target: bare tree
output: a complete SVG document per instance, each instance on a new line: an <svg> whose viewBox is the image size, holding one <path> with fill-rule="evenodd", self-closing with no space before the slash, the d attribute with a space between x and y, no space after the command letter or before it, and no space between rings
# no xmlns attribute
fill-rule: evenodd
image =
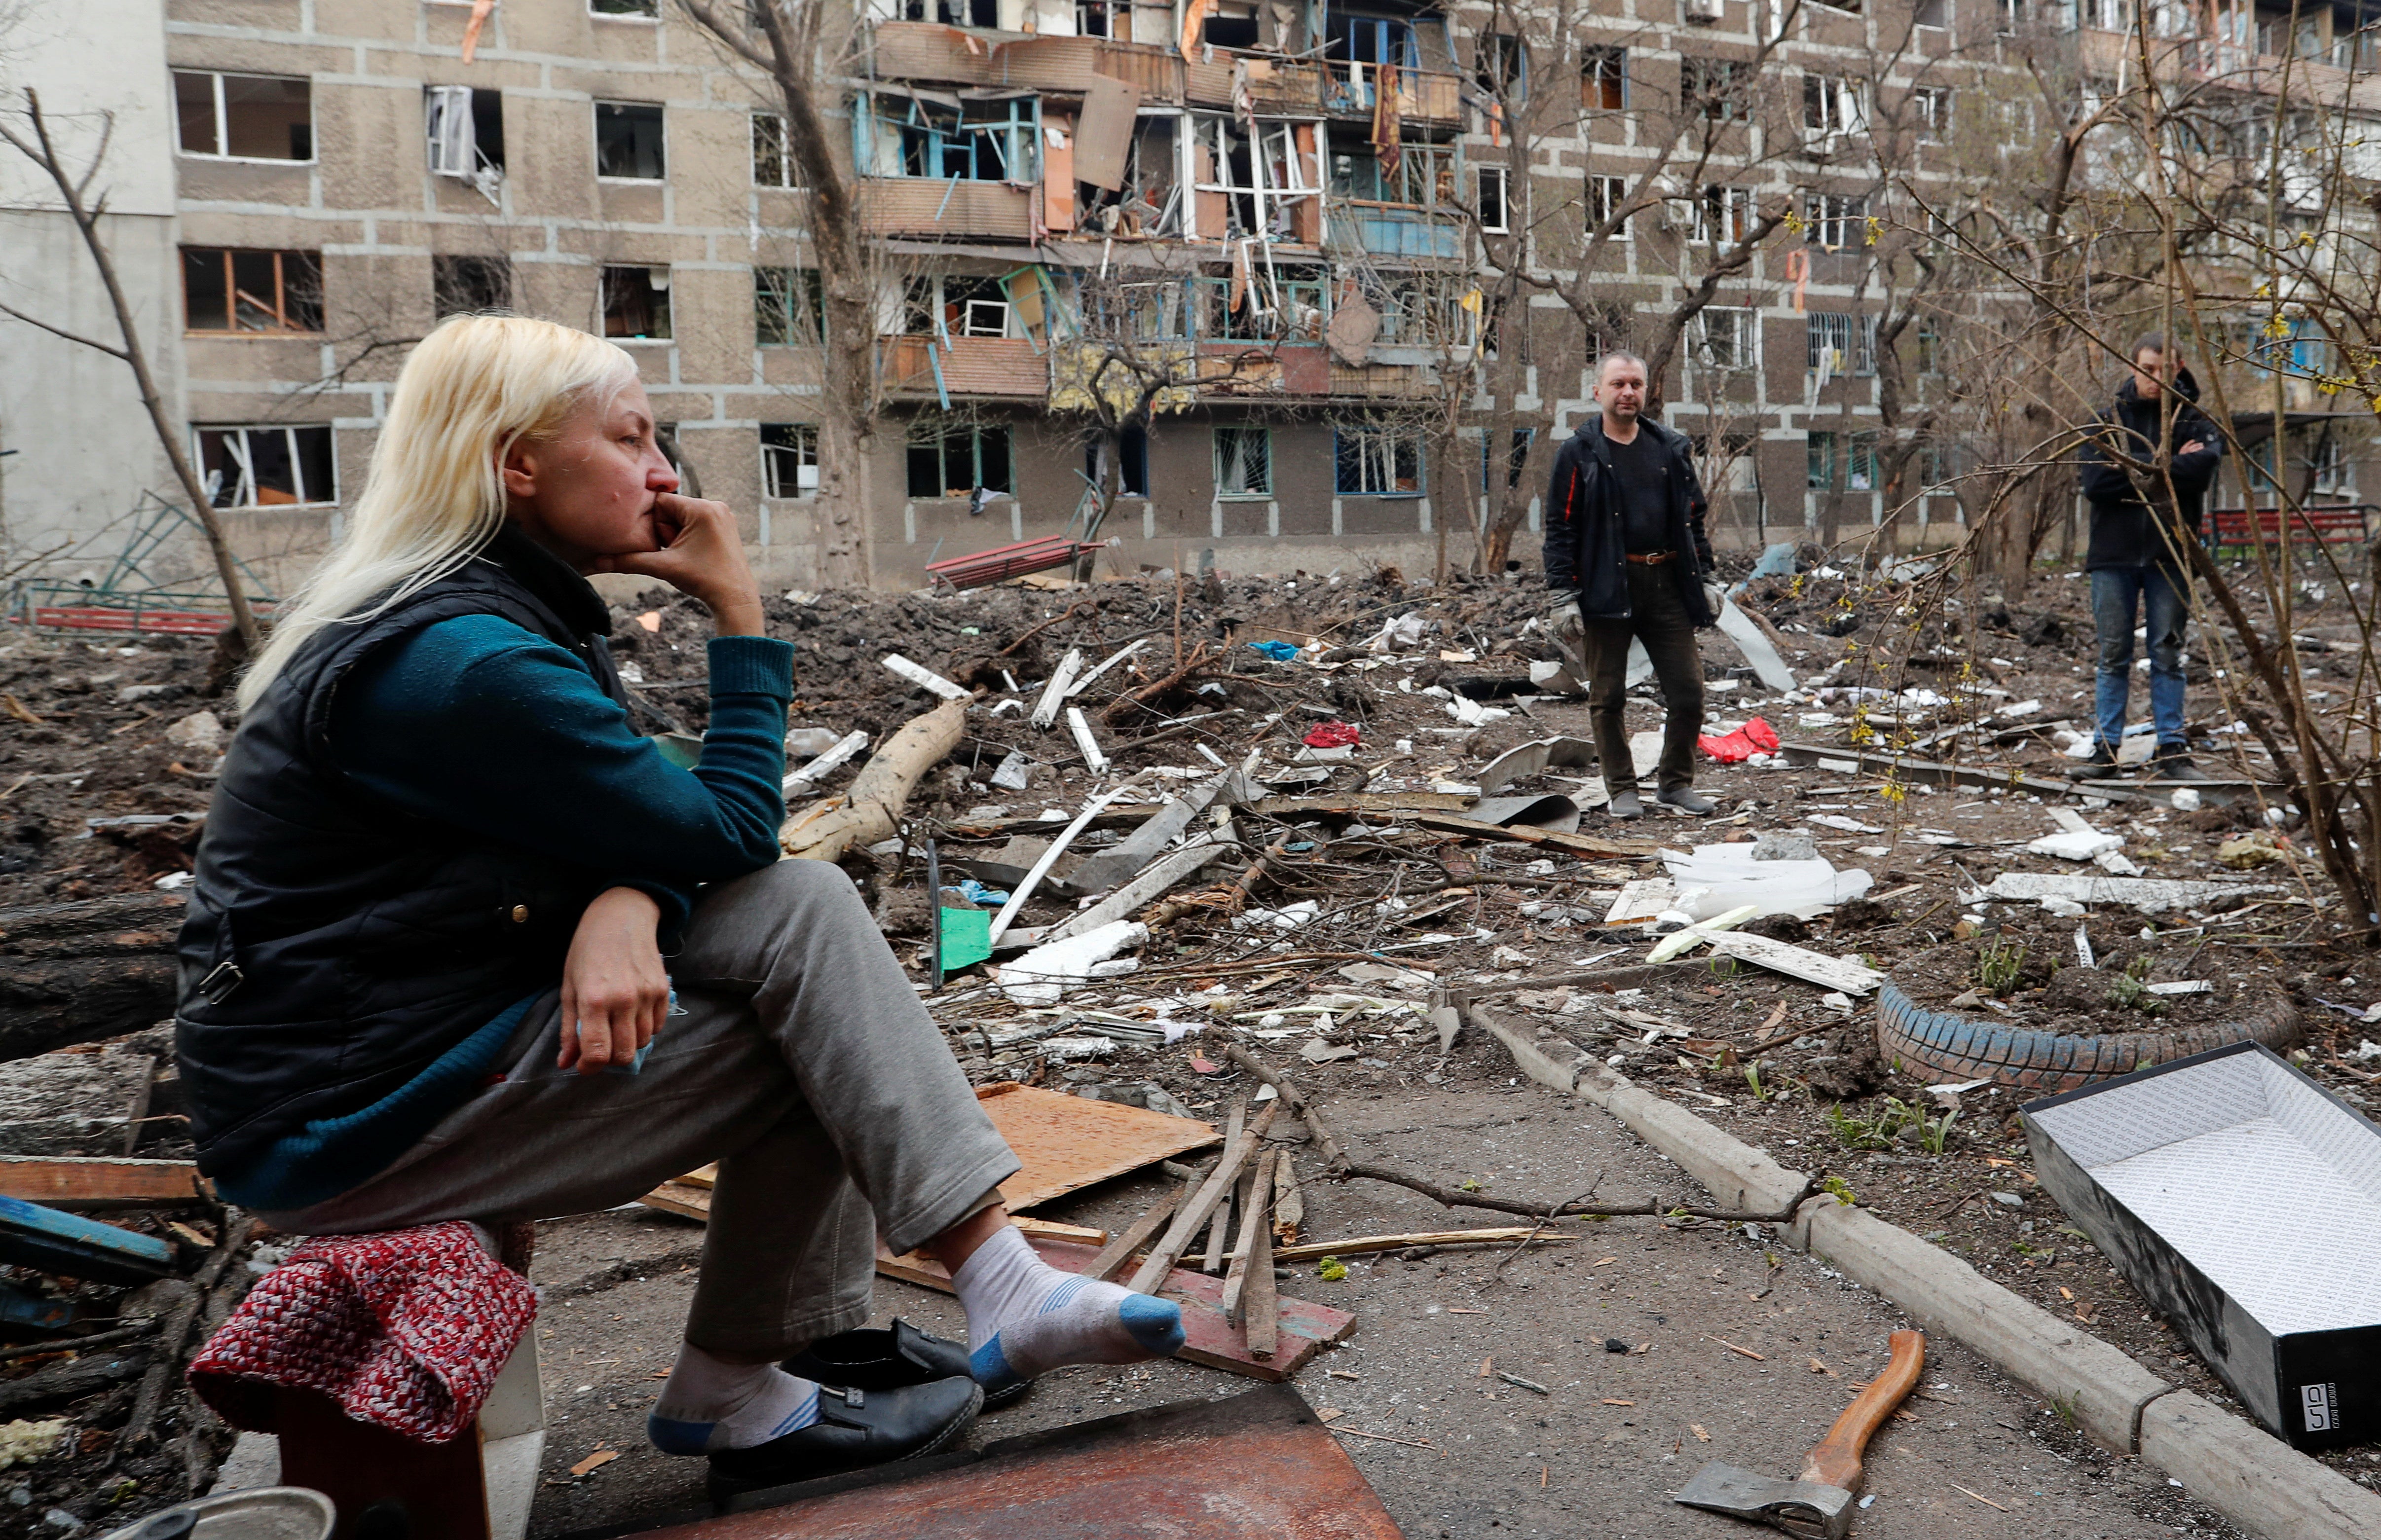
<svg viewBox="0 0 2381 1540"><path fill-rule="evenodd" d="M56 189L100 275L117 324L116 344L74 333L0 302L0 312L24 324L119 360L131 370L145 411L208 543L242 646L252 654L259 642L258 624L242 585L241 572L210 498L188 454L181 432L171 421L141 343L132 311L99 226L106 213L106 192L92 193L94 183L104 164L112 133L112 117L105 120L88 164L79 173L67 165L33 88L25 91L25 119L22 128L0 118L0 138L41 169Z"/></svg>

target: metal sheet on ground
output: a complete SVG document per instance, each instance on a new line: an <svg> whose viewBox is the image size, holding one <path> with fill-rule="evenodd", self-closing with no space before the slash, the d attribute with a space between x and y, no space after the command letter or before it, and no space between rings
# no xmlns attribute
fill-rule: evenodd
<svg viewBox="0 0 2381 1540"><path fill-rule="evenodd" d="M998 1442L916 1473L878 1473L758 1494L738 1504L775 1501L775 1505L646 1532L665 1540L906 1540L921 1535L955 1540L1104 1540L1123 1534L1168 1536L1168 1540L1222 1540L1248 1536L1329 1535L1334 1540L1400 1540L1401 1533L1347 1453L1292 1387L1264 1387L1220 1402L1180 1402Z"/></svg>

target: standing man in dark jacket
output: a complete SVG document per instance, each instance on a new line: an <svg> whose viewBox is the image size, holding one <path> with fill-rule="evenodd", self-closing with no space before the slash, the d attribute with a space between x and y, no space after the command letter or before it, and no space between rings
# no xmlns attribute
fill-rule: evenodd
<svg viewBox="0 0 2381 1540"><path fill-rule="evenodd" d="M1599 360L1595 395L1601 412L1582 425L1557 453L1545 506L1545 567L1550 587L1576 594L1583 619L1592 730L1614 818L1633 819L1642 813L1623 720L1631 639L1643 642L1660 684L1667 710L1656 801L1690 814L1709 813L1714 806L1691 789L1704 700L1703 666L1693 630L1717 623L1717 605L1703 585L1715 564L1703 524L1707 502L1693 471L1688 437L1642 416L1648 386L1646 364L1634 354L1613 351Z"/></svg>
<svg viewBox="0 0 2381 1540"><path fill-rule="evenodd" d="M2221 436L2196 406L2197 385L2189 371L2169 359L2165 336L2153 333L2134 344L2130 378L2082 443L2081 484L2091 509L2087 560L2098 650L2094 750L2077 774L2096 779L2114 775L2128 705L2136 612L2143 613L2150 661L2150 703L2157 738L2152 778L2166 780L2205 779L2191 760L2185 724L2182 652L2191 590L2182 543L2200 539L2204 499L2224 454Z"/></svg>

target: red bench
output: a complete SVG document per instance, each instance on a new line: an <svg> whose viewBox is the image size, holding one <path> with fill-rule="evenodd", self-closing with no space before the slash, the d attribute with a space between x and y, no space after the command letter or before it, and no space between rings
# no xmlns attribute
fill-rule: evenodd
<svg viewBox="0 0 2381 1540"><path fill-rule="evenodd" d="M31 624L37 629L50 629L197 635L215 635L233 624L228 614L99 606L37 606L31 611Z"/></svg>
<svg viewBox="0 0 2381 1540"><path fill-rule="evenodd" d="M1035 572L1071 565L1086 555L1105 549L1105 543L1082 543L1064 535L1045 537L927 564L926 570L934 585L957 591L970 589Z"/></svg>
<svg viewBox="0 0 2381 1540"><path fill-rule="evenodd" d="M2362 543L2369 538L2368 517L2372 504L2305 506L2291 512L2290 534L2293 541L2310 539L2322 544ZM2253 509L2215 509L2210 514L2209 543L2213 547L2247 546L2254 543L2277 544L2282 532L2282 510L2272 507ZM2253 538L2251 522L2253 512L2255 519Z"/></svg>

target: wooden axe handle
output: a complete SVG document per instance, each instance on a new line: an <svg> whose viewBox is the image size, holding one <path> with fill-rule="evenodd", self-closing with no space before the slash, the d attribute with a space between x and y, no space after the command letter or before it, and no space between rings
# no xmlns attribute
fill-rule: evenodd
<svg viewBox="0 0 2381 1540"><path fill-rule="evenodd" d="M1899 1329L1891 1335L1889 1364L1838 1417L1825 1439L1808 1452L1800 1481L1826 1485L1857 1494L1862 1480L1862 1454L1872 1436L1915 1387L1924 1367L1925 1343L1922 1332Z"/></svg>

